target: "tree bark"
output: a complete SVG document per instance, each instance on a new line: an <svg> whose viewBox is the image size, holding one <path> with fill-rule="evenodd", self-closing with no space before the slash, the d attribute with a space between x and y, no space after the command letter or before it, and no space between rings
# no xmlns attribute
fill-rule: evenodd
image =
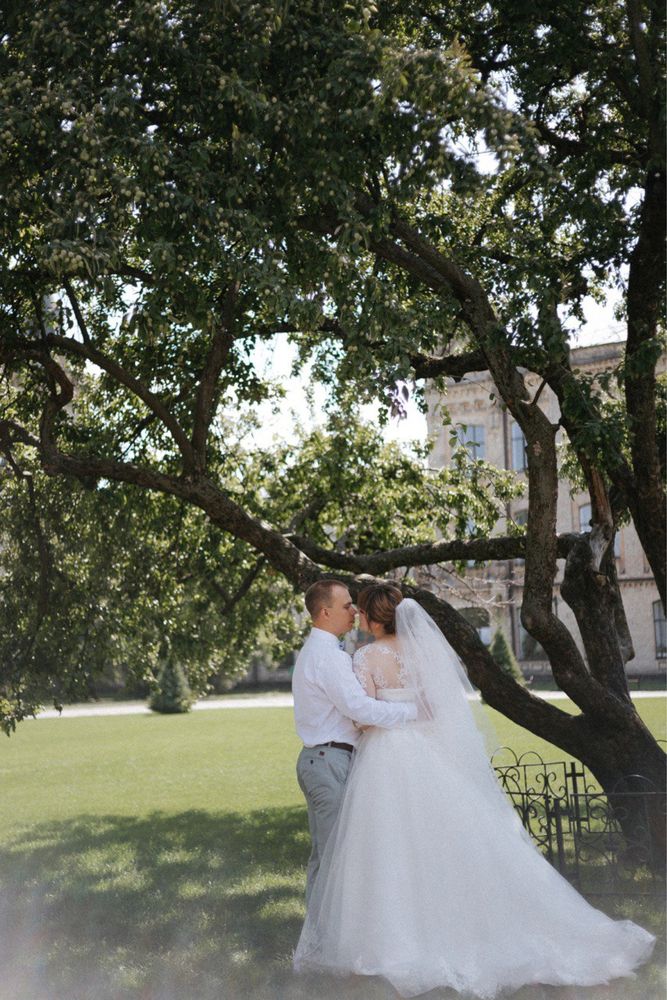
<svg viewBox="0 0 667 1000"><path fill-rule="evenodd" d="M561 593L564 599L574 612L581 635L591 673L608 691L612 691L621 699L631 702L624 668L625 660L620 638L616 626L617 602L617 583L610 567L613 555L609 555L609 540L603 534L599 526L594 526L592 532L583 534L572 548L567 559Z"/></svg>
<svg viewBox="0 0 667 1000"><path fill-rule="evenodd" d="M665 516L665 501L657 427L655 366L660 353L660 346L657 340L657 327L662 308L661 290L665 269L665 240L664 223L666 207L664 169L651 169L647 176L640 222L640 233L630 258L627 303L628 310L625 383L626 406L630 423L630 441L635 488L628 499L635 526L655 578L663 603L667 607L667 569L665 555L667 548L667 534Z"/></svg>
<svg viewBox="0 0 667 1000"><path fill-rule="evenodd" d="M611 808L628 844L625 860L638 864L645 864L657 871L664 871L667 842L665 816L665 755L632 706L628 702L627 715L622 724L609 725L582 717L581 726L578 732L581 742L575 754L597 779L606 795Z"/></svg>

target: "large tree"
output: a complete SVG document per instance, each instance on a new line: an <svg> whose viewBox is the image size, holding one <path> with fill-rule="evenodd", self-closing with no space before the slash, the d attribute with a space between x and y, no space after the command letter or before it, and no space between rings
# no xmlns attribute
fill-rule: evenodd
<svg viewBox="0 0 667 1000"><path fill-rule="evenodd" d="M9 11L1 44L2 355L12 409L0 425L5 456L19 466L32 452L48 475L79 479L95 490L112 481L163 493L201 509L213 525L254 549L298 589L332 570L358 586L361 575L455 559L525 557L524 624L549 657L556 682L580 709L573 717L529 692L498 668L473 629L447 602L425 591L414 591L445 631L489 705L583 760L608 789L623 775L639 772L661 784L666 758L632 707L624 669L632 649L614 570L613 537L618 518L631 515L664 599L664 474L656 374L664 266L663 20L657 4L606 1L531 6L505 2L339 4L302 0L212 5L139 0L52 2ZM225 470L235 459L216 423L220 407L260 403L269 392L253 362L253 345L286 332L342 413L407 379L418 383L486 369L527 440L529 509L526 535L462 540L425 531L418 543L387 548L371 534L331 546L324 531L316 462L307 506L278 521L266 491L235 490ZM580 319L584 295L602 296L617 285L628 330L624 360L613 374L624 403L612 406L569 362L567 323ZM561 421L592 497L592 531L558 538L556 429L529 391L524 372L536 372L560 399ZM576 615L586 655L552 609L557 558L567 558L562 593Z"/></svg>

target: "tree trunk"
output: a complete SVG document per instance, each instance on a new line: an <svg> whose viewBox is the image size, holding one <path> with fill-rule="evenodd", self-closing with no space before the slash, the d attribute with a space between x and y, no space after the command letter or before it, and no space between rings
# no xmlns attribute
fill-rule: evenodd
<svg viewBox="0 0 667 1000"><path fill-rule="evenodd" d="M615 569L612 542L604 526L594 524L591 532L583 534L572 547L567 558L561 594L575 614L586 653L591 676L601 684L611 702L596 712L584 711L581 728L588 734L576 755L593 773L607 794L610 806L627 842L626 860L649 863L653 867L664 866L665 848L667 844L664 794L667 758L640 718L630 698L624 664L633 654L621 601Z"/></svg>
<svg viewBox="0 0 667 1000"><path fill-rule="evenodd" d="M633 707L629 705L625 724L609 726L602 720L592 720L582 716L579 732L582 738L576 755L597 779L605 793L614 816L620 827L626 842L623 861L634 866L645 865L656 871L664 871L667 845L666 828L666 798L667 758Z"/></svg>
<svg viewBox="0 0 667 1000"><path fill-rule="evenodd" d="M636 861L645 860L658 870L664 863L664 850L667 843L664 788L667 777L667 757L642 721L625 689L615 681L613 690L609 690L595 676L607 677L611 684L615 672L609 666L609 651L616 654L612 659L616 667L620 657L619 644L609 620L616 607L610 595L598 653L601 662L592 664L588 680L595 697L588 698L585 709L579 714L571 715L531 693L501 671L489 669L486 660L489 654L472 627L446 602L427 591L417 591L414 595L436 621L466 666L470 679L481 691L487 703L509 719L581 761L598 780L620 825L630 851ZM597 635L600 626L599 613L593 616L591 626ZM617 794L627 789L636 792L631 796ZM579 543L588 547L586 534ZM656 790L644 795L648 787ZM642 775L643 782L632 777Z"/></svg>
<svg viewBox="0 0 667 1000"><path fill-rule="evenodd" d="M581 535L568 554L561 590L562 597L574 612L583 642L591 675L610 692L628 703L630 698L625 671L625 664L633 649L628 642L627 627L619 631L618 622L622 608L613 559L611 540L600 526L594 525L592 531Z"/></svg>

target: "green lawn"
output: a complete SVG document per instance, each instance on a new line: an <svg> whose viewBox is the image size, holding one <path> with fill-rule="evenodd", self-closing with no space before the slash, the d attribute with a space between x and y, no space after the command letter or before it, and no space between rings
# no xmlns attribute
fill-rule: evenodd
<svg viewBox="0 0 667 1000"><path fill-rule="evenodd" d="M532 750L537 752L546 760L572 760L571 756L552 744L540 739L493 710L489 709L501 745L506 745L513 748L517 754ZM667 697L650 697L635 700L635 705L640 715L652 733L664 742L667 738ZM565 697L550 702L559 708L572 714L578 711L573 703Z"/></svg>
<svg viewBox="0 0 667 1000"><path fill-rule="evenodd" d="M205 711L183 716L136 716L42 720L24 723L15 735L0 744L0 777L3 807L0 823L0 1000L255 1000L304 1000L312 998L370 1000L394 996L380 981L293 978L289 960L303 914L303 873L309 847L304 805L293 772L298 745L289 708ZM590 998L651 1000L664 995L663 948L637 981L581 991L529 988L516 996L522 1000ZM499 718L499 739L518 751L535 748L554 761L565 758L559 749L547 754L534 737ZM636 704L655 734L664 738L664 699L646 699ZM626 912L657 930L660 915L628 903Z"/></svg>

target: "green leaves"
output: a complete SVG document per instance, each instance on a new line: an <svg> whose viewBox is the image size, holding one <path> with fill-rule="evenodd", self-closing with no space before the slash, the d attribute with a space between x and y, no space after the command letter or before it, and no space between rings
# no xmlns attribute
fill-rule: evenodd
<svg viewBox="0 0 667 1000"><path fill-rule="evenodd" d="M250 600L234 598L257 562L257 555L246 546L214 530L201 513L158 495L101 481L89 490L65 480L50 480L36 472L37 517L29 505L26 489L6 468L0 471L0 657L3 667L0 689L0 725L7 733L39 704L88 698L97 685L147 693L168 654L187 665L190 684L196 695L244 671L254 651L261 646L266 660L281 658L297 641L298 625L290 612L294 597L285 580L257 575ZM42 532L49 552L46 603L39 603L40 557L35 530Z"/></svg>
<svg viewBox="0 0 667 1000"><path fill-rule="evenodd" d="M509 476L458 451L447 473L430 470L425 448L405 455L357 420L359 404L380 399L389 411L423 359L480 347L508 357L507 368L554 372L567 363L567 328L582 322L584 299L620 285L639 230L638 194L648 168L662 170L661 120L651 110L660 98L661 24L647 24L645 40L656 76L647 95L622 7L606 2L570 5L567 12L511 2L330 3L302 0L199 5L143 0L50 0L17 10L0 41L0 337L6 412L35 436L52 389L42 345L48 332L94 345L125 373L87 363L65 343L61 360L75 383L74 400L57 418L58 445L74 455L130 462L189 482L183 461L193 429L198 387L214 337L225 328L228 289L239 285L213 401L207 472L213 488L228 492L252 515L288 532L295 521L317 542L368 552L443 536L489 533L514 487ZM181 513L165 498L131 499L128 489L91 476L72 502L81 530L67 530L65 493L44 480L22 444L16 454L35 478L55 564L76 566L49 610L34 640L65 690L76 690L82 623L65 636L64 614L91 622L95 664L125 648L117 636L130 635L127 662L141 655L153 671L165 635L176 645L198 638L192 666L195 688L213 671L235 671L259 634L249 617L242 620L247 642L230 625L201 632L196 614L230 602L210 582L224 563L231 597L253 569L255 555L244 544L213 533L195 512ZM329 426L265 456L242 445L247 414L278 391L256 366L256 343L276 345L279 330L298 348L298 360L328 392ZM596 399L601 385L576 374L561 402L577 452L601 463L627 449L627 420L621 405ZM7 579L20 581L21 601L7 598L22 636L34 635L29 580L38 570L22 488L16 483L5 496L23 547L7 543ZM294 634L286 613L261 572L252 590L267 611L266 635ZM121 532L110 582L95 517L106 533ZM470 287L490 304L483 332L471 320ZM37 669L35 658L12 684L16 704L39 696L20 687ZM165 425L132 387L136 381L172 414ZM659 348L652 340L632 364L653 365ZM134 610L120 609L118 595L131 585ZM19 656L7 626L2 640L12 662ZM425 408L423 384L410 389ZM122 519L135 503L138 518Z"/></svg>
<svg viewBox="0 0 667 1000"><path fill-rule="evenodd" d="M340 551L367 553L414 544L435 541L437 537L467 537L469 521L474 518L477 536L490 532L503 512L505 503L521 491L511 474L478 460L471 461L463 447L457 451L453 464L447 469L430 468L428 446L415 444L410 453L384 442L380 432L347 412L333 415L326 432L320 430L303 437L301 444L280 449L263 464L266 478L263 482L267 500L261 509L261 515L272 522L286 525L315 499L315 513L300 525L296 532Z"/></svg>

